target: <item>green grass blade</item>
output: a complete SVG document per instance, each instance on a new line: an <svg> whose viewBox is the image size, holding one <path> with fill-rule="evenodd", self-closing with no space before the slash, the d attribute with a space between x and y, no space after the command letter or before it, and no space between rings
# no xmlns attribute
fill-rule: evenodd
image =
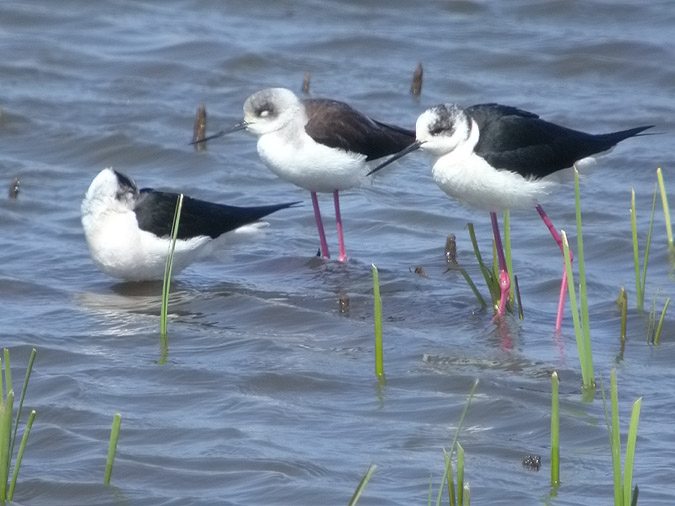
<svg viewBox="0 0 675 506"><path fill-rule="evenodd" d="M14 429L10 446L10 455L12 455L18 431L18 428L29 381L31 375L37 352L35 348L32 348L27 367L21 392L17 413L15 418Z"/></svg>
<svg viewBox="0 0 675 506"><path fill-rule="evenodd" d="M467 414L477 387L479 383L479 379L475 379L470 390L464 407L462 412L452 441L450 447L450 453L444 451L449 459L451 459L457 445L458 437ZM443 484L447 478L449 488L450 486L450 481L453 480L451 460L450 461L450 465L448 465L448 461L446 458L446 467L442 483ZM441 489L437 498L437 504L440 504L443 486L441 484ZM454 497L454 492L450 493ZM452 488L454 491L454 482ZM453 501L449 504L453 504L454 500Z"/></svg>
<svg viewBox="0 0 675 506"><path fill-rule="evenodd" d="M462 267L458 267L459 271L464 278L467 284L471 289L473 293L481 307L483 310L487 305L484 299L480 293L477 287L466 270Z"/></svg>
<svg viewBox="0 0 675 506"><path fill-rule="evenodd" d="M4 501L7 497L7 488L10 464L11 456L9 453L9 444L11 436L11 430L13 409L14 397L14 393L11 389L7 394L5 400L0 407L0 500Z"/></svg>
<svg viewBox="0 0 675 506"><path fill-rule="evenodd" d="M471 498L470 490L470 486L468 482L467 481L464 485L463 490L463 501L462 506L470 506Z"/></svg>
<svg viewBox="0 0 675 506"><path fill-rule="evenodd" d="M595 384L593 368L592 351L590 333L590 322L588 305L583 238L579 180L579 173L575 166L574 172L575 188L575 203L577 234L577 251L579 283L579 294L581 314L581 324L583 332L583 366L586 371L586 375L585 388L593 388Z"/></svg>
<svg viewBox="0 0 675 506"><path fill-rule="evenodd" d="M10 361L10 353L8 348L3 348L4 362L4 377L5 391L5 395L7 395L9 391L13 390L13 386L11 370Z"/></svg>
<svg viewBox="0 0 675 506"><path fill-rule="evenodd" d="M161 310L160 321L160 335L165 337L167 334L167 324L168 304L173 264L173 259L183 203L183 194L180 194L177 201L171 232L171 240L165 266L165 271L163 281Z"/></svg>
<svg viewBox="0 0 675 506"><path fill-rule="evenodd" d="M671 250L675 247L673 240L673 235L671 223L668 200L661 168L659 167L657 170L657 180L659 188L665 223L668 245Z"/></svg>
<svg viewBox="0 0 675 506"><path fill-rule="evenodd" d="M366 472L360 481L349 502L347 506L353 506L357 504L366 486L370 480L377 467L375 464L371 464Z"/></svg>
<svg viewBox="0 0 675 506"><path fill-rule="evenodd" d="M589 375L585 361L584 335L582 330L579 309L577 301L574 275L572 270L570 253L568 239L565 231L561 229L561 234L563 245L563 251L566 273L568 281L568 295L570 302L570 310L572 314L573 323L582 376L583 388L591 388L593 379Z"/></svg>
<svg viewBox="0 0 675 506"><path fill-rule="evenodd" d="M473 224L469 223L467 226L469 231L470 238L475 256L477 260L480 269L490 293L493 306L497 304L500 294L498 283L497 279L490 268L484 263L478 244Z"/></svg>
<svg viewBox="0 0 675 506"><path fill-rule="evenodd" d="M444 486L447 482L448 502L450 506L454 506L456 503L456 499L454 477L454 472L451 457L451 455L443 448L444 458L444 472L436 502L436 506L441 506Z"/></svg>
<svg viewBox="0 0 675 506"><path fill-rule="evenodd" d="M672 300L668 297L666 300L659 319L654 335L653 341L655 345L660 345L660 339L667 310L671 301Z"/></svg>
<svg viewBox="0 0 675 506"><path fill-rule="evenodd" d="M11 481L9 487L7 498L10 502L13 500L14 493L20 469L28 438L36 416L36 411L32 410L27 421L19 447L19 448L15 462Z"/></svg>
<svg viewBox="0 0 675 506"><path fill-rule="evenodd" d="M611 410L611 421L610 442L613 470L614 494L614 502L615 506L621 506L623 503L623 492L621 470L621 444L619 423L618 402L618 392L616 374L616 370L612 369L610 373L610 388Z"/></svg>
<svg viewBox="0 0 675 506"><path fill-rule="evenodd" d="M104 477L104 485L109 485L111 479L112 471L117 449L117 445L119 437L121 424L121 414L117 412L114 416L111 431Z"/></svg>
<svg viewBox="0 0 675 506"><path fill-rule="evenodd" d="M376 377L380 380L384 380L383 349L383 333L382 310L382 304L380 292L379 274L376 266L372 263L371 268L373 283L374 307L374 322L375 344L375 369Z"/></svg>
<svg viewBox="0 0 675 506"><path fill-rule="evenodd" d="M637 484L636 484L633 490L633 493L631 502L631 506L637 506L639 493L639 488Z"/></svg>
<svg viewBox="0 0 675 506"><path fill-rule="evenodd" d="M644 295L642 291L642 287L640 267L639 252L636 211L635 196L635 192L633 188L631 191L631 205L630 209L633 252L634 267L635 273L636 295L637 308L641 313L644 309Z"/></svg>
<svg viewBox="0 0 675 506"><path fill-rule="evenodd" d="M559 466L560 462L559 443L559 380L557 372L554 371L551 376L552 388L551 422L551 487L557 487L560 483L560 471Z"/></svg>
<svg viewBox="0 0 675 506"><path fill-rule="evenodd" d="M626 452L624 465L623 488L623 505L631 504L632 479L638 428L641 406L642 398L640 397L633 404L626 446Z"/></svg>
<svg viewBox="0 0 675 506"><path fill-rule="evenodd" d="M656 201L656 189L653 195L652 205L649 222L647 238L646 239L645 249L642 272L641 281L641 293L644 295L646 291L646 281L648 264L652 238L654 221Z"/></svg>
<svg viewBox="0 0 675 506"><path fill-rule="evenodd" d="M452 443L450 447L450 453L451 457L455 448L461 428L462 428L463 424L477 387L480 380L475 379L470 390L464 407L459 420L453 439Z"/></svg>
<svg viewBox="0 0 675 506"><path fill-rule="evenodd" d="M463 448L459 442L457 444L457 504L460 505L464 504L464 452Z"/></svg>

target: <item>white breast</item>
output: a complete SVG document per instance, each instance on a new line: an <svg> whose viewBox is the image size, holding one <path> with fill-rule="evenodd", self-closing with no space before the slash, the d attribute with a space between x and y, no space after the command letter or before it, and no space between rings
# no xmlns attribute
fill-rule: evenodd
<svg viewBox="0 0 675 506"><path fill-rule="evenodd" d="M122 213L116 212L99 214L95 219L90 215L83 215L82 221L85 234L92 258L100 269L111 276L127 280L151 280L162 279L168 253L169 239L159 238L153 234L139 229L135 214L130 211ZM174 255L173 274L177 274L196 259L209 253L211 238L206 235L194 239L177 241Z"/></svg>
<svg viewBox="0 0 675 506"><path fill-rule="evenodd" d="M539 180L527 179L517 173L505 170L495 170L482 158L472 153L467 156L457 156L458 152L453 152L440 157L434 164L432 170L433 179L446 194L471 206L491 211L532 207L549 192L554 183L546 180Z"/></svg>
<svg viewBox="0 0 675 506"><path fill-rule="evenodd" d="M368 171L364 155L349 152L328 147L315 141L305 133L303 129L290 138L282 130L263 135L259 138L257 146L258 152L261 158L271 171L283 179L310 191L323 192L331 192L335 190L345 190L359 185Z"/></svg>

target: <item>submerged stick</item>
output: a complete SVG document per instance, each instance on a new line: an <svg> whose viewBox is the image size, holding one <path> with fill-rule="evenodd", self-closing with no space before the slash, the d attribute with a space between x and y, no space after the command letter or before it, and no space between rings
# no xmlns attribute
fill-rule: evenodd
<svg viewBox="0 0 675 506"><path fill-rule="evenodd" d="M206 136L207 118L206 109L204 104L200 104L197 110L193 130L193 135L192 144L195 146L195 150L199 151L206 148L206 143L204 141Z"/></svg>
<svg viewBox="0 0 675 506"><path fill-rule="evenodd" d="M416 67L414 71L410 89L410 94L418 98L421 94L423 81L423 67L421 61Z"/></svg>

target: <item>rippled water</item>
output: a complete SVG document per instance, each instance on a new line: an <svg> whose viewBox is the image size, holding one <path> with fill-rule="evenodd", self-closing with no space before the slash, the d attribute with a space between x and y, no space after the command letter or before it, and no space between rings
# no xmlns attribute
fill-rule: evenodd
<svg viewBox="0 0 675 506"><path fill-rule="evenodd" d="M514 256L527 318L498 329L479 307L460 275L446 272L443 247L447 234L456 233L460 259L478 281L465 223L474 221L484 252L490 250L488 217L452 202L434 185L424 156L411 156L365 187L345 193L342 207L350 262L345 266L312 258L318 248L308 194L272 176L256 156L254 138L234 134L198 153L188 146L197 104L207 104L211 132L240 120L242 102L251 93L270 84L300 90L304 72L311 72L311 94L342 99L378 119L409 126L426 106L450 100L464 105L494 101L522 107L569 126L598 133L653 123L660 134L626 141L583 175L582 189L592 331L597 375L606 382L611 367L617 366L624 425L633 399L644 395L634 479L640 486L640 504L672 504L674 381L673 317L668 315L660 347L645 344L646 316L636 311L628 211L631 188L636 188L641 238L645 238L657 165L663 167L669 189L675 184L672 135L675 115L675 12L671 2L558 1L538 2L355 2L163 1L0 2L0 163L4 184L21 177L18 200L0 199L0 331L19 379L31 346L39 350L26 404L38 411L15 498L19 504L345 504L370 462L379 466L362 499L363 504L426 504L430 480L437 487L443 468L442 447L449 447L473 379L481 380L461 434L475 504L541 504L548 497L549 372L559 369L562 380L562 486L549 504L608 504L611 500L611 464L601 399L582 403L576 347L569 315L559 337L552 332L560 269L559 253L533 210L513 213ZM172 294L168 362L159 366L159 285L120 285L97 270L89 258L79 220L79 203L90 181L106 165L131 175L140 185L174 189L202 198L241 205L303 200L306 205L273 215L264 238L234 247L220 258L191 267L178 277ZM662 219L658 212L646 291L658 308L674 293ZM379 265L384 308L386 385L379 387L373 375L371 263ZM568 182L544 204L554 222L574 235L573 190ZM110 423L116 410L123 414L122 430L111 488L101 486ZM630 293L629 336L623 359L619 361L619 317L614 301L622 285ZM419 61L426 71L419 101L408 94L412 72ZM525 454L543 455L541 472L526 471L520 463ZM323 198L331 246L335 249L330 200ZM348 297L349 311L341 314L338 299Z"/></svg>

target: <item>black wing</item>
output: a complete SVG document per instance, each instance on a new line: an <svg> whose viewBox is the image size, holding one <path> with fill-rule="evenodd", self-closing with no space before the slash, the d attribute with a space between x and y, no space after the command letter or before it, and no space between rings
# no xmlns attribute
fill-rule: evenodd
<svg viewBox="0 0 675 506"><path fill-rule="evenodd" d="M384 157L400 151L415 141L415 131L373 120L343 102L325 99L304 99L303 103L308 117L308 122L304 129L315 141L330 147L363 154L368 161Z"/></svg>
<svg viewBox="0 0 675 506"><path fill-rule="evenodd" d="M571 167L580 159L608 150L624 139L634 136L651 126L645 126L607 134L595 135L567 128L542 120L535 114L512 107L495 104L479 104L466 109L466 113L476 121L480 132L479 140L474 150L495 168L511 170L527 177L543 177L562 169Z"/></svg>
<svg viewBox="0 0 675 506"><path fill-rule="evenodd" d="M281 209L287 208L297 204L297 202L274 205L250 207L239 207L213 203L184 196L177 238L182 239L188 239L200 236L208 236L215 238L227 232L256 221L263 217ZM140 228L161 237L170 237L178 194L158 191L151 189L142 189L134 210Z"/></svg>

